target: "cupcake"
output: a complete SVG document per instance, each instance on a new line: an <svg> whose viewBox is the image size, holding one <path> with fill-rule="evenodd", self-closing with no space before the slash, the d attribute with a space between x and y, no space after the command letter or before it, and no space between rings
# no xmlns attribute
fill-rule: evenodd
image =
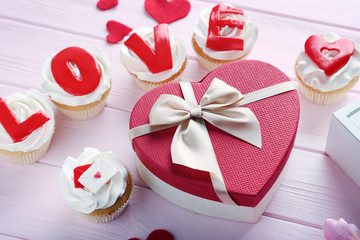
<svg viewBox="0 0 360 240"><path fill-rule="evenodd" d="M97 116L103 109L111 87L111 71L110 62L107 56L100 50L96 48L92 51L87 50L79 47L70 47L63 50L45 61L43 68L43 76L44 82L42 86L44 92L48 94L52 102L69 118L79 120L86 120Z"/></svg>
<svg viewBox="0 0 360 240"><path fill-rule="evenodd" d="M31 89L25 94L16 93L4 98L0 98L0 154L2 158L10 162L20 165L32 164L44 156L47 151L55 129L54 113L47 100L36 90Z"/></svg>
<svg viewBox="0 0 360 240"><path fill-rule="evenodd" d="M247 15L244 14L242 10L235 8L229 4L219 4L214 7L205 9L200 14L200 18L194 26L194 32L192 40L193 47L198 56L199 61L202 66L209 71L211 71L225 63L245 58L247 54L251 51L255 44L258 33L258 29L256 25L251 22Z"/></svg>
<svg viewBox="0 0 360 240"><path fill-rule="evenodd" d="M305 43L305 50L301 52L296 61L295 71L300 83L299 86L299 91L309 100L315 103L327 105L336 103L343 99L347 93L358 81L360 74L360 61L359 46L356 42L346 39L341 39L336 33L327 33L322 36L318 35L313 35L308 38Z"/></svg>
<svg viewBox="0 0 360 240"><path fill-rule="evenodd" d="M112 221L122 213L129 201L132 190L132 178L128 171L116 156L111 152L101 152L94 148L85 148L78 159L69 157L65 160L59 179L63 194L63 196L71 208L87 217L91 221L101 223Z"/></svg>
<svg viewBox="0 0 360 240"><path fill-rule="evenodd" d="M135 79L135 81L139 87L145 91L148 91L158 86L171 82L175 82L180 80L180 76L184 71L186 64L186 50L184 42L180 39L174 36L170 27L166 24L161 24L151 28L142 28L132 31L122 40L120 50L120 59L122 64Z"/></svg>

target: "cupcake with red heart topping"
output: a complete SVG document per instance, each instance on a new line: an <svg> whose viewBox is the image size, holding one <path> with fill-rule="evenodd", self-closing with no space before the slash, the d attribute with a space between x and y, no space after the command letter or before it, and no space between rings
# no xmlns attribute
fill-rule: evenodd
<svg viewBox="0 0 360 240"><path fill-rule="evenodd" d="M318 35L313 35L308 38L305 43L305 50L301 52L296 61L296 74L300 82L299 87L300 92L308 99L314 103L327 105L336 103L343 99L347 93L358 81L360 74L360 51L359 44L351 40L345 39L341 39L336 33L327 33L322 36Z"/></svg>
<svg viewBox="0 0 360 240"><path fill-rule="evenodd" d="M130 174L118 158L118 157L111 152L101 152L97 149L87 147L78 159L69 157L65 160L59 179L63 194L63 196L71 208L87 217L91 221L101 223L112 221L122 213L128 204L132 190L132 179Z"/></svg>
<svg viewBox="0 0 360 240"><path fill-rule="evenodd" d="M167 24L161 24L151 28L142 28L132 31L122 40L120 50L120 59L122 64L135 79L136 82L141 89L148 91L158 86L171 82L175 82L180 80L180 77L184 70L186 65L186 49L183 40L174 36Z"/></svg>
<svg viewBox="0 0 360 240"><path fill-rule="evenodd" d="M245 58L254 46L257 39L258 31L257 27L241 9L238 9L229 4L219 4L214 7L205 9L200 13L200 17L198 21L194 26L194 34L192 40L193 47L198 56L199 61L202 66L208 70L211 71L225 63Z"/></svg>
<svg viewBox="0 0 360 240"><path fill-rule="evenodd" d="M43 90L48 94L52 102L69 118L80 120L86 120L97 116L103 109L111 87L111 72L110 61L104 52L96 48L92 51L87 50L79 47L68 47L45 61L43 68L43 76L44 82L42 86Z"/></svg>
<svg viewBox="0 0 360 240"><path fill-rule="evenodd" d="M10 162L21 165L29 164L35 162L44 156L47 151L55 129L55 124L53 111L48 101L36 90L29 90L26 94L14 93L8 97L0 98L0 154L2 158Z"/></svg>

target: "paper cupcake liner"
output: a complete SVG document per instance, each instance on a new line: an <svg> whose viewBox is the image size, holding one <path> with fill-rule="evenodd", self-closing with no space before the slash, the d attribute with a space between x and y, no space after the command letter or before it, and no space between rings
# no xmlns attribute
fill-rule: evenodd
<svg viewBox="0 0 360 240"><path fill-rule="evenodd" d="M43 157L46 153L50 145L51 137L47 142L40 147L40 148L33 151L27 152L18 151L14 152L3 150L0 151L0 156L1 154L2 158L9 162L19 165L28 165L37 161Z"/></svg>
<svg viewBox="0 0 360 240"><path fill-rule="evenodd" d="M296 74L298 79L300 83L299 86L299 90L305 98L317 104L324 105L328 105L335 104L344 99L353 86L358 82L359 77L356 77L351 81L344 87L343 88L328 92L322 92L309 86L304 83L297 73Z"/></svg>
<svg viewBox="0 0 360 240"><path fill-rule="evenodd" d="M132 193L131 192L130 196L126 202L119 208L114 212L110 214L106 215L100 215L92 216L94 215L81 214L90 221L92 222L99 223L104 223L112 221L116 218L120 216L126 208L129 202L129 201L132 197Z"/></svg>
<svg viewBox="0 0 360 240"><path fill-rule="evenodd" d="M152 82L140 80L136 75L130 72L129 72L134 78L137 85L143 90L147 92L159 86L172 82L176 82L180 81L181 76L186 66L187 62L187 60L186 59L183 65L179 71L174 75L172 77L161 82Z"/></svg>
<svg viewBox="0 0 360 240"><path fill-rule="evenodd" d="M67 109L60 106L57 106L62 113L69 118L76 120L87 120L93 118L99 114L103 109L106 103L106 99L103 99L97 104L90 108L82 109L80 106L78 110L74 109L75 110L69 109Z"/></svg>
<svg viewBox="0 0 360 240"><path fill-rule="evenodd" d="M203 51L200 47L196 42L194 36L193 36L192 40L192 44L195 51L197 53L199 62L206 70L211 71L212 71L218 67L226 63L243 59L247 56L248 53L238 58L231 60L220 60L212 58L203 52Z"/></svg>

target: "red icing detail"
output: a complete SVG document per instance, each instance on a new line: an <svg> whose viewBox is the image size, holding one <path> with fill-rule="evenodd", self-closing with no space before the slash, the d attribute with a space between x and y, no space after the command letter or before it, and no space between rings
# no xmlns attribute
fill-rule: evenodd
<svg viewBox="0 0 360 240"><path fill-rule="evenodd" d="M101 174L100 171L97 171L94 175L95 178L101 178Z"/></svg>
<svg viewBox="0 0 360 240"><path fill-rule="evenodd" d="M4 100L0 97L0 122L6 131L12 139L14 143L22 141L29 136L32 132L45 124L50 119L41 111L35 113L28 118L24 121L20 123L17 121L13 113L6 104Z"/></svg>
<svg viewBox="0 0 360 240"><path fill-rule="evenodd" d="M148 13L159 23L170 23L178 20L187 16L190 10L191 6L190 2L186 0L170 0L172 1L166 0L145 0L145 8Z"/></svg>
<svg viewBox="0 0 360 240"><path fill-rule="evenodd" d="M261 127L262 141L263 147L259 149L222 131L210 124L206 123L210 138L230 197L237 203L243 206L254 207L262 200L277 179L286 163L292 148L296 134L298 124L300 107L297 91L288 92L245 105L244 107L250 108L258 119ZM136 154L148 170L164 182L180 190L199 197L215 201L220 201L215 192L208 173L194 170L172 163L170 149L176 126L133 139L133 143ZM197 102L201 99L214 77L221 79L244 94L290 80L283 72L270 64L254 60L242 60L225 64L208 74L201 82L192 84ZM178 83L170 83L159 87L145 94L136 104L133 109L130 120L130 128L149 123L149 113L154 103L161 94L170 94L183 97L180 87ZM160 147L162 151L152 151Z"/></svg>
<svg viewBox="0 0 360 240"><path fill-rule="evenodd" d="M349 60L349 59L355 50L354 45L352 41L347 39L339 39L333 43L329 43L323 39L323 37L319 35L311 35L305 43L305 51L309 57L313 60L318 67L323 70L327 76L331 76L344 66ZM336 50L338 53L334 58L330 59L326 58L322 53L323 50L327 50L329 51Z"/></svg>
<svg viewBox="0 0 360 240"><path fill-rule="evenodd" d="M155 53L151 48L138 34L134 33L126 40L124 44L129 48L145 63L149 70L153 73L158 73L172 68L172 56L169 35L168 24L161 24L154 27L155 47Z"/></svg>
<svg viewBox="0 0 360 240"><path fill-rule="evenodd" d="M92 164L87 164L85 165L79 166L73 169L75 170L73 170L74 176L74 182L75 188L84 188L84 187L78 180L80 177Z"/></svg>
<svg viewBox="0 0 360 240"><path fill-rule="evenodd" d="M109 33L106 38L109 43L116 43L122 40L125 36L129 34L132 30L131 28L121 23L116 21L111 20L107 22L106 27L109 32Z"/></svg>
<svg viewBox="0 0 360 240"><path fill-rule="evenodd" d="M206 45L207 48L217 51L239 50L243 50L244 40L239 38L225 37L221 36L220 33L221 28L227 26L234 28L236 27L243 30L244 22L242 21L231 19L221 19L221 14L226 13L240 14L243 15L243 11L239 9L234 8L221 4L215 6L212 10L210 14L209 21L209 28L207 40Z"/></svg>
<svg viewBox="0 0 360 240"><path fill-rule="evenodd" d="M101 76L101 71L96 61L93 56L89 54L86 50L78 47L70 47L63 50L54 56L51 63L51 70L55 80L63 90L70 94L75 96L79 96L88 94L92 92L96 89L99 84ZM80 71L81 77L79 78L75 75L70 66L71 63L77 64L76 65Z"/></svg>
<svg viewBox="0 0 360 240"><path fill-rule="evenodd" d="M154 231L150 233L146 240L174 240L174 238L172 234L166 230L162 229L157 229L159 230L154 230ZM138 238L130 238L132 239L127 239L130 240L141 240Z"/></svg>
<svg viewBox="0 0 360 240"><path fill-rule="evenodd" d="M118 5L118 0L99 0L97 4L97 7L101 10L107 10L112 8Z"/></svg>

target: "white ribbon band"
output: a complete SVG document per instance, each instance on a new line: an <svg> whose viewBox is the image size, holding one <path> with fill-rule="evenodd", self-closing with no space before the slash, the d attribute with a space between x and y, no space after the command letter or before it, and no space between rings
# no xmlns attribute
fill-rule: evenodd
<svg viewBox="0 0 360 240"><path fill-rule="evenodd" d="M249 93L244 96L236 89L228 85L224 82L216 78L214 78L198 105L191 84L187 82L179 82L185 99L172 95L162 94L154 104L149 116L150 123L133 128L129 133L131 140L137 137L153 132L159 131L171 127L178 126L173 138L171 146L171 150L172 162L195 169L209 172L214 189L217 195L221 201L227 204L235 204L227 192L226 188L204 120L205 120L220 129L257 147L261 148L261 134L259 122L251 110L240 106L273 96L296 89L291 81L278 84L253 92Z"/></svg>

